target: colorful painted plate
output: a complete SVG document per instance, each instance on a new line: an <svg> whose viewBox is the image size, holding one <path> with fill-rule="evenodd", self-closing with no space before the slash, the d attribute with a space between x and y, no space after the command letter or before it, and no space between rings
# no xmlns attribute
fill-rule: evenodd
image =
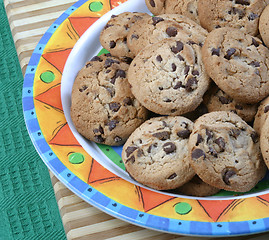
<svg viewBox="0 0 269 240"><path fill-rule="evenodd" d="M41 157L50 170L70 189L87 202L118 218L140 226L170 233L199 236L232 236L269 231L269 208L268 177L251 192L237 196L232 193L226 193L208 198L196 198L185 196L174 195L148 189L133 181L126 173L120 157L121 149L95 144L85 140L75 130L69 117L70 93L75 75L85 62L100 51L99 32L112 14L116 14L126 11L147 11L144 0L92 0L79 0L55 21L39 42L31 58L26 71L23 89L23 104L25 120L32 141Z"/></svg>

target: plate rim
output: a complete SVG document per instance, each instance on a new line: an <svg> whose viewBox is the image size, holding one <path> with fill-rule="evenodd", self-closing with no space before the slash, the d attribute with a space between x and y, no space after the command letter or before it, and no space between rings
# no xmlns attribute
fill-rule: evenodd
<svg viewBox="0 0 269 240"><path fill-rule="evenodd" d="M133 224L150 229L173 234L177 234L189 236L202 236L206 237L219 236L238 236L265 232L269 230L269 218L263 218L246 221L222 222L203 222L182 220L158 216L137 210L126 206L113 200L80 179L68 169L63 164L53 152L43 135L36 115L35 110L33 91L33 87L36 68L42 55L44 47L58 28L69 16L72 13L89 0L79 0L70 7L53 23L42 37L36 47L31 57L25 74L22 92L22 105L26 127L31 140L36 150L45 164L62 183L73 192L87 202L112 216ZM232 225L236 225L238 232L232 232L231 230ZM36 137L35 132L41 132L40 136ZM137 0L128 0L130 2ZM204 233L200 231L203 229ZM261 196L266 194L261 194Z"/></svg>

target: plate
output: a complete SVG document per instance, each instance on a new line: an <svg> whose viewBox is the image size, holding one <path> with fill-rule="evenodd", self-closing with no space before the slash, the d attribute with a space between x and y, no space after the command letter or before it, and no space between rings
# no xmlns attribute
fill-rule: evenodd
<svg viewBox="0 0 269 240"><path fill-rule="evenodd" d="M199 198L170 194L146 188L132 180L125 171L120 156L121 148L95 144L84 139L77 133L70 119L70 94L75 75L88 59L102 51L99 41L99 33L112 14L117 14L127 11L137 11L148 12L143 0L99 0L79 0L55 21L41 39L34 51L28 65L25 75L22 100L25 120L28 131L34 146L44 162L57 178L76 194L90 204L115 217L143 227L165 232L176 234L199 236L232 236L264 232L269 230L269 203L268 182L267 178L256 187L252 192L236 196L232 193L225 193L213 197Z"/></svg>

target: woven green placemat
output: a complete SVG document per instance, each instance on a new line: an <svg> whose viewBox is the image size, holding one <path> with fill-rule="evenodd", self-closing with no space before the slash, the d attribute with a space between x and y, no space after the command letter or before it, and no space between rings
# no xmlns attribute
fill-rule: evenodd
<svg viewBox="0 0 269 240"><path fill-rule="evenodd" d="M6 14L3 2L2 0L0 2L0 106L0 240L21 239L33 240L40 239L49 240L66 239L58 207L50 179L48 170L35 150L28 135L24 121L22 109L22 95L23 77Z"/></svg>

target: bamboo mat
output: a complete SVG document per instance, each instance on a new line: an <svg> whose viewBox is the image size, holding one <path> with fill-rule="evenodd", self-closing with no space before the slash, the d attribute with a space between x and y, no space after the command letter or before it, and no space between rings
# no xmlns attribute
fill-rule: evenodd
<svg viewBox="0 0 269 240"><path fill-rule="evenodd" d="M159 232L142 228L125 222L106 214L85 202L70 191L51 173L51 178L66 234L68 240L101 239L120 240L133 239L137 240L142 239L168 240L172 239L189 240L195 240L201 238L174 235ZM24 75L28 63L35 47L48 28L64 11L76 2L75 0L4 0L4 2L12 33L22 70ZM243 239L262 240L269 239L269 233L251 236L237 237L228 239ZM217 239L215 238L202 238L205 239Z"/></svg>

